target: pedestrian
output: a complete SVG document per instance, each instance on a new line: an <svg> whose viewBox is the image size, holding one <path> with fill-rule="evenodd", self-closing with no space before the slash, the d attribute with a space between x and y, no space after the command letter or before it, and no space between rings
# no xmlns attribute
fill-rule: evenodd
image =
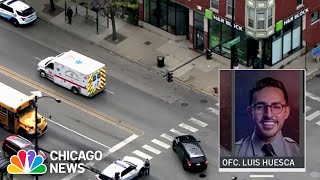
<svg viewBox="0 0 320 180"><path fill-rule="evenodd" d="M144 167L145 175L149 175L150 173L150 161L147 159L146 158L144 165Z"/></svg>
<svg viewBox="0 0 320 180"><path fill-rule="evenodd" d="M117 172L115 174L115 180L120 180L120 174L121 173Z"/></svg>
<svg viewBox="0 0 320 180"><path fill-rule="evenodd" d="M68 22L71 26L72 21L73 11L70 6L69 8L68 6L67 12Z"/></svg>

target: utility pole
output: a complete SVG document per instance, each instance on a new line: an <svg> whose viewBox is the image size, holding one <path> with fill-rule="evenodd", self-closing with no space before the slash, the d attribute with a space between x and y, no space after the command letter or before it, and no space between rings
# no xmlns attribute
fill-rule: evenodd
<svg viewBox="0 0 320 180"><path fill-rule="evenodd" d="M231 27L232 25L231 38L232 40L235 39L235 27L234 29L235 14L234 9L235 11L234 3L235 5L234 1L236 0L232 0L232 14ZM231 64L230 69L233 69L234 64L238 65L237 64L235 57L235 54L236 48L234 44L232 47L231 45Z"/></svg>

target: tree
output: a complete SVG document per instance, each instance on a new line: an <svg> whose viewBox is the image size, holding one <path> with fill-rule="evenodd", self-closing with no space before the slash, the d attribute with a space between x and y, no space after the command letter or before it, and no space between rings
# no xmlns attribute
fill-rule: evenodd
<svg viewBox="0 0 320 180"><path fill-rule="evenodd" d="M112 40L114 41L118 39L116 29L115 19L117 11L118 12L124 12L126 8L132 8L133 7L137 9L138 5L136 0L105 0L105 3L103 7L104 12L108 19L109 18L110 18L112 23Z"/></svg>
<svg viewBox="0 0 320 180"><path fill-rule="evenodd" d="M54 0L50 0L50 3L51 11L55 11L56 9L54 2Z"/></svg>

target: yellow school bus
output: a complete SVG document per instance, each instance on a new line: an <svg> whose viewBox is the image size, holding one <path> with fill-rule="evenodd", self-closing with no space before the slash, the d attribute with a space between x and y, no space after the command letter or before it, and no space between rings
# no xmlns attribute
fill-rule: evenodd
<svg viewBox="0 0 320 180"><path fill-rule="evenodd" d="M0 82L0 125L4 128L13 133L21 135L27 138L34 137L35 131L35 99L34 95L28 96ZM38 130L37 132L39 136L43 135L47 129L47 125L46 118L38 114Z"/></svg>

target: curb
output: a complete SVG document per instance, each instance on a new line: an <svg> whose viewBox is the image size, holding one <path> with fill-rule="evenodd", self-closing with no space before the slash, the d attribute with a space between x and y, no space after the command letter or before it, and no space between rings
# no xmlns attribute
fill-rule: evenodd
<svg viewBox="0 0 320 180"><path fill-rule="evenodd" d="M87 40L87 41L96 45L113 53L130 61L131 62L141 66L158 74L163 76L165 73L161 71L159 71L155 69L138 62L126 57L125 55L115 51L109 49L83 36L68 29L57 25L52 22L46 18L42 17L42 15L40 15L37 17L44 21L66 32L68 32L77 36L80 38ZM209 93L190 84L186 83L181 80L177 78L174 78L178 83L190 89L206 95L211 97L216 100L218 100L218 96Z"/></svg>

